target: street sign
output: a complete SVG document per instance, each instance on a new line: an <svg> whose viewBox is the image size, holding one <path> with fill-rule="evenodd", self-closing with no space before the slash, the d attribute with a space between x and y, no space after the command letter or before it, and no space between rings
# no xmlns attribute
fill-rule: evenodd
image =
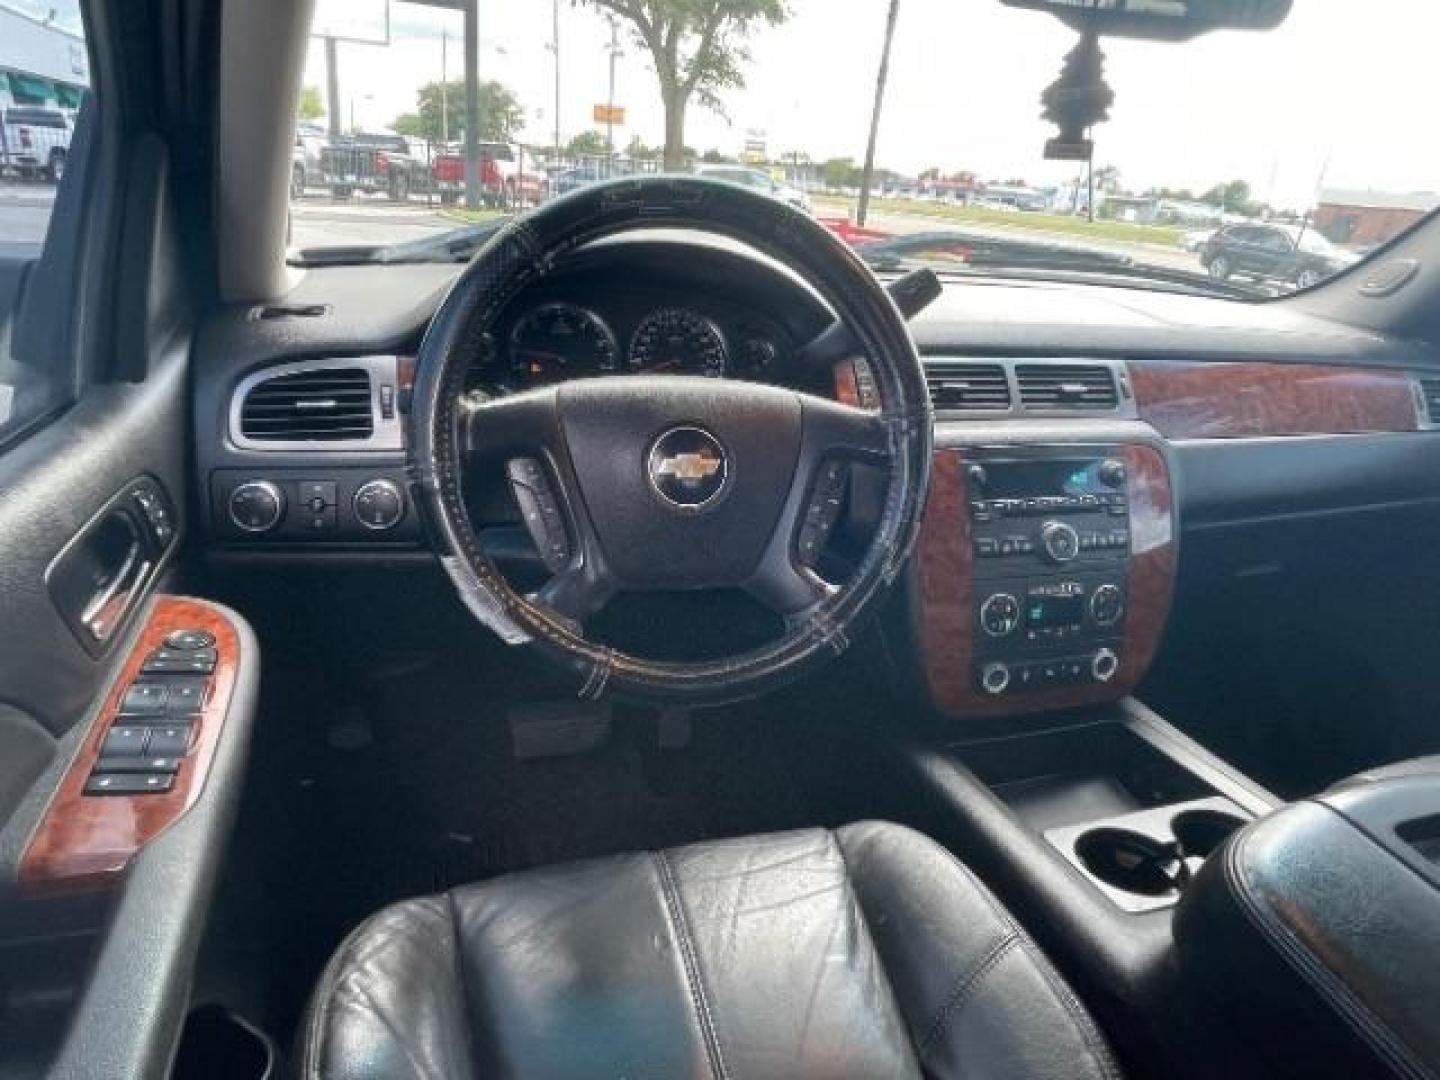
<svg viewBox="0 0 1440 1080"><path fill-rule="evenodd" d="M610 124L620 126L625 125L625 108L621 106L598 104L593 106L593 121L598 124Z"/></svg>
<svg viewBox="0 0 1440 1080"><path fill-rule="evenodd" d="M1081 140L1077 142L1065 142L1060 139L1056 138L1046 141L1044 149L1044 158L1048 160L1071 161L1090 161L1093 154L1093 142L1089 140Z"/></svg>

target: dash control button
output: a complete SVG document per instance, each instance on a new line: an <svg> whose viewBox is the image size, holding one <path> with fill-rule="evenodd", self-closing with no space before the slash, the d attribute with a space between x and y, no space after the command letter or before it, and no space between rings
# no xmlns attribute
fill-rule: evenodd
<svg viewBox="0 0 1440 1080"><path fill-rule="evenodd" d="M165 646L171 649L187 651L212 648L217 643L214 635L208 631L195 629L181 629L170 632L164 640Z"/></svg>

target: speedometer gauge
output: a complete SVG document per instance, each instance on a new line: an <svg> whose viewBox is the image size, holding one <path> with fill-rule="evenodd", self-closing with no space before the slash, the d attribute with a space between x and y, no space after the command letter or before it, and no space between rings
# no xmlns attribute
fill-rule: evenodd
<svg viewBox="0 0 1440 1080"><path fill-rule="evenodd" d="M538 386L574 377L583 377L616 372L618 365L618 343L608 325L592 311L562 302L556 302L537 307L525 315L515 324L510 337L510 354L512 373L525 386Z"/></svg>
<svg viewBox="0 0 1440 1080"><path fill-rule="evenodd" d="M681 308L668 308L654 311L645 317L633 336L629 354L629 365L633 371L649 373L665 372L723 377L727 369L726 343L720 330L712 321L693 311Z"/></svg>

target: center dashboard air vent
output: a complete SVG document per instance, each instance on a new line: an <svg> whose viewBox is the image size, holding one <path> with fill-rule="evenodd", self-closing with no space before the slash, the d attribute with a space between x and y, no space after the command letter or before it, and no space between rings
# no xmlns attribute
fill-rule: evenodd
<svg viewBox="0 0 1440 1080"><path fill-rule="evenodd" d="M1112 412L1118 407L1119 394L1114 372L1108 365L1096 364L1052 363L1017 363L1015 371L1021 404L1026 410L1088 410Z"/></svg>
<svg viewBox="0 0 1440 1080"><path fill-rule="evenodd" d="M938 358L925 361L925 376L933 406L937 412L1007 410L1012 402L1009 378L1002 364Z"/></svg>
<svg viewBox="0 0 1440 1080"><path fill-rule="evenodd" d="M1108 419L1136 417L1136 408L1123 360L1080 360L1068 358L980 358L930 355L923 358L925 373L935 414L942 419L997 419L1005 417L1044 416L1048 417L1085 416Z"/></svg>
<svg viewBox="0 0 1440 1080"><path fill-rule="evenodd" d="M303 362L278 365L250 375L237 387L231 405L231 433L236 445L251 449L319 448L323 444L334 444L334 450L373 449L397 449L401 447L396 409L398 368L395 356L336 359L328 362Z"/></svg>

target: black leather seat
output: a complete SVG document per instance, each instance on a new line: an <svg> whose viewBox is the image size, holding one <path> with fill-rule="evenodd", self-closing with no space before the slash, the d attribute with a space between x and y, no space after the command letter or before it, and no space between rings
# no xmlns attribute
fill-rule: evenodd
<svg viewBox="0 0 1440 1080"><path fill-rule="evenodd" d="M1106 1044L1088 1014L1042 954L978 880L945 850L913 831L889 824L865 824L716 842L531 871L389 907L358 928L337 951L316 991L301 1035L300 1070L306 1080L403 1080L407 1078L783 1078L1000 1077L1081 1080L1119 1075Z"/></svg>

